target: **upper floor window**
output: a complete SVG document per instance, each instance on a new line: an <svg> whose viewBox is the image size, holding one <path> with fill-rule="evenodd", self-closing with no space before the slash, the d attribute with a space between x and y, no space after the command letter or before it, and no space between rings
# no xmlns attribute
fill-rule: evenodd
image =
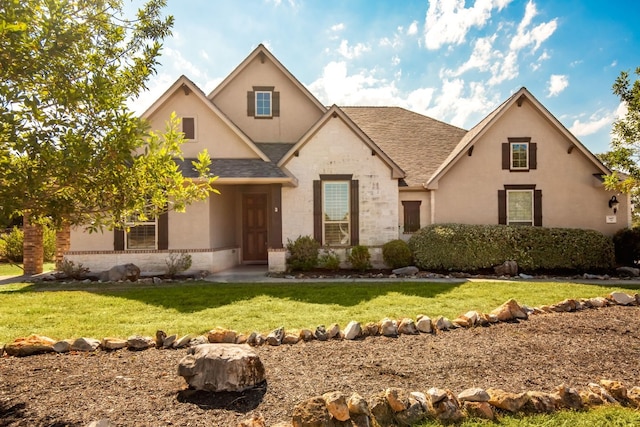
<svg viewBox="0 0 640 427"><path fill-rule="evenodd" d="M254 86L252 91L247 91L247 115L251 117L267 119L280 116L280 93L274 90L274 86Z"/></svg>
<svg viewBox="0 0 640 427"><path fill-rule="evenodd" d="M195 140L195 118L193 117L183 117L182 120L182 131L184 135L184 139L187 140Z"/></svg>
<svg viewBox="0 0 640 427"><path fill-rule="evenodd" d="M528 171L532 169L537 169L537 144L532 142L530 137L516 137L512 138L508 138L509 143L502 143L502 169L513 171Z"/></svg>
<svg viewBox="0 0 640 427"><path fill-rule="evenodd" d="M272 114L272 103L271 99L272 95L272 92L262 91L257 91L255 94L255 113L256 117L270 117Z"/></svg>

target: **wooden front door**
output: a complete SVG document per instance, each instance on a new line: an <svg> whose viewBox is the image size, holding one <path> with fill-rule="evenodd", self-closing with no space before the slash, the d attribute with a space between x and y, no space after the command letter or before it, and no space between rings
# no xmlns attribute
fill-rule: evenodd
<svg viewBox="0 0 640 427"><path fill-rule="evenodd" d="M252 194L243 194L243 260L246 262L267 262L268 256L268 231L267 194L262 193Z"/></svg>

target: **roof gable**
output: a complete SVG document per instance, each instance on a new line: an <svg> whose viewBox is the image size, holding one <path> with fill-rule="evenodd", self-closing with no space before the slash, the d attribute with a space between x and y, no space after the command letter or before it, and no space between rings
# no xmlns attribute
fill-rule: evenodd
<svg viewBox="0 0 640 427"><path fill-rule="evenodd" d="M248 148L264 161L269 161L269 157L259 149L249 137L245 134L224 114L209 100L198 86L184 75L177 79L171 87L164 92L162 96L157 99L141 116L144 119L148 119L166 103L170 100L174 93L181 91L188 95L192 94L232 131Z"/></svg>
<svg viewBox="0 0 640 427"><path fill-rule="evenodd" d="M431 188L436 188L438 180L451 169L456 162L494 125L499 121L509 108L515 105L520 106L524 101L529 101L534 108L539 113L553 126L574 146L581 152L604 174L609 174L610 172L595 155L588 150L581 142L524 87L515 93L482 120L467 133L459 142L450 154L427 181L424 187Z"/></svg>
<svg viewBox="0 0 640 427"><path fill-rule="evenodd" d="M376 155L392 170L392 178L399 179L405 177L405 172L370 138L337 106L333 105L323 116L281 159L277 166L284 167L291 158L309 142L312 138L329 120L337 118L341 119L349 129L357 135L359 139L371 149L371 153Z"/></svg>

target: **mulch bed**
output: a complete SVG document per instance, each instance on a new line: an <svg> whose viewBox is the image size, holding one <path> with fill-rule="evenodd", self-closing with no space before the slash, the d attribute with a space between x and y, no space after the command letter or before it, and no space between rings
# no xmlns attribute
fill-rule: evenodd
<svg viewBox="0 0 640 427"><path fill-rule="evenodd" d="M536 315L518 323L503 323L481 328L455 330L434 335L402 336L396 338L374 337L353 341L310 342L275 347L263 346L256 349L266 369L267 381L258 389L243 393L206 393L187 390L185 381L177 375L177 364L187 350L160 350L57 354L48 354L22 358L0 357L0 426L84 426L92 421L107 419L119 426L232 426L253 415L262 415L269 425L289 419L296 403L329 391L357 392L366 398L389 387L400 387L410 391L424 391L433 386L452 389L456 394L470 387L495 387L514 392L529 390L552 391L555 386L563 384L579 388L603 378L622 381L628 387L640 385L640 307L616 306L577 312Z"/></svg>

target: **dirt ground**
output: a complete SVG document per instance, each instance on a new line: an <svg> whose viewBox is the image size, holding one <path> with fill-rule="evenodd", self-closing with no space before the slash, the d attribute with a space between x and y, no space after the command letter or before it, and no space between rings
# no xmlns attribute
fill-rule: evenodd
<svg viewBox="0 0 640 427"><path fill-rule="evenodd" d="M371 337L361 340L300 343L295 345L267 346L255 348L266 368L267 382L258 389L243 393L206 393L187 390L185 381L177 375L177 364L187 350L150 350L139 352L127 351L41 355L24 358L0 357L0 426L84 426L92 421L106 419L119 426L232 426L253 415L263 415L268 425L289 419L296 402L330 391L356 392L366 397L390 387L400 387L410 391L424 391L433 386L450 389L456 393L470 387L495 387L514 392L528 390L551 391L556 385L565 384L579 388L603 378L621 381L629 387L640 384L640 307L617 306L571 313L535 315L519 323L504 323L481 328L442 332L435 335L401 336L397 338Z"/></svg>

